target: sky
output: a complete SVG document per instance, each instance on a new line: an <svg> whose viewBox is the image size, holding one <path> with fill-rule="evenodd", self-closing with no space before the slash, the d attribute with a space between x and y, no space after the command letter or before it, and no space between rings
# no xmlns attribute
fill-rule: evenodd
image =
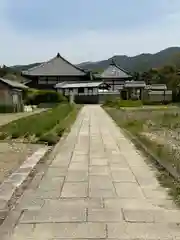
<svg viewBox="0 0 180 240"><path fill-rule="evenodd" d="M89 61L97 61L110 58L114 55L126 55L133 56L142 53L154 53L166 48L174 46L180 46L180 0L81 0L0 0L0 64L12 65L21 64L26 64L48 60L53 57L59 52L64 57L73 63L77 63Z"/></svg>

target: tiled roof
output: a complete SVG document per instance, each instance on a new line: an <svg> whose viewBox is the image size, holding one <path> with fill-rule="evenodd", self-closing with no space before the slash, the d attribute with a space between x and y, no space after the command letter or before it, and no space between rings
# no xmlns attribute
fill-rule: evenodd
<svg viewBox="0 0 180 240"><path fill-rule="evenodd" d="M125 71L125 70L121 68L117 65L116 64L113 60L112 62L106 70L99 76L102 76L100 77L104 79L107 78L112 78L110 79L115 78L113 79L120 78L131 78L132 76Z"/></svg>
<svg viewBox="0 0 180 240"><path fill-rule="evenodd" d="M145 88L146 87L146 83L143 81L126 81L124 84L124 86L125 88L130 87L140 87Z"/></svg>
<svg viewBox="0 0 180 240"><path fill-rule="evenodd" d="M0 81L6 84L7 85L8 85L13 88L24 89L28 89L28 87L21 83L14 81L8 79L0 78Z"/></svg>
<svg viewBox="0 0 180 240"><path fill-rule="evenodd" d="M55 85L55 88L73 88L88 87L98 87L104 82L100 81L102 82L84 82L70 83L66 82L62 83L59 83Z"/></svg>
<svg viewBox="0 0 180 240"><path fill-rule="evenodd" d="M148 94L151 95L164 95L164 92L166 94L170 94L171 95L172 94L172 90L168 90L164 91L160 90L162 91L149 91Z"/></svg>
<svg viewBox="0 0 180 240"><path fill-rule="evenodd" d="M85 71L74 65L69 62L65 59L58 53L56 57L35 67L34 67L22 72L22 75L31 76L83 76L87 74Z"/></svg>
<svg viewBox="0 0 180 240"><path fill-rule="evenodd" d="M167 90L167 85L165 84L151 84L153 85L148 85L147 84L146 89L151 90Z"/></svg>

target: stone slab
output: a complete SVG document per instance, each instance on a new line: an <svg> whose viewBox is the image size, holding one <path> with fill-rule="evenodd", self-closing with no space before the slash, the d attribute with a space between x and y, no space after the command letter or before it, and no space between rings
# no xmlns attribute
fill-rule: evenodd
<svg viewBox="0 0 180 240"><path fill-rule="evenodd" d="M89 156L87 155L81 155L73 154L71 161L72 163L77 162L83 163L87 163L89 159Z"/></svg>
<svg viewBox="0 0 180 240"><path fill-rule="evenodd" d="M67 173L67 168L63 167L54 168L52 167L50 168L49 168L45 175L45 177L49 178L58 177L65 177Z"/></svg>
<svg viewBox="0 0 180 240"><path fill-rule="evenodd" d="M86 208L78 206L74 207L70 206L64 207L66 206L56 208L47 206L45 205L41 208L43 209L38 210L24 211L21 217L20 222L21 223L27 224L44 223L52 223L69 222L67 223L74 222L85 222L86 220Z"/></svg>
<svg viewBox="0 0 180 240"><path fill-rule="evenodd" d="M107 224L108 238L117 239L129 239L127 240L134 239L154 239L152 240L159 239L172 239L173 235L175 236L179 236L179 232L178 228L175 228L171 229L171 227L166 224L148 223L109 223Z"/></svg>
<svg viewBox="0 0 180 240"><path fill-rule="evenodd" d="M108 159L104 158L98 158L92 157L94 158L91 157L90 161L90 165L95 166L107 166L108 164Z"/></svg>
<svg viewBox="0 0 180 240"><path fill-rule="evenodd" d="M110 177L110 172L108 167L106 166L90 166L89 169L89 175L92 176L96 176L101 175L99 176L104 175L109 175Z"/></svg>
<svg viewBox="0 0 180 240"><path fill-rule="evenodd" d="M55 190L44 191L40 189L39 189L33 194L31 195L33 196L31 196L34 201L37 199L56 199L60 198L60 193L61 195L60 188L59 191Z"/></svg>
<svg viewBox="0 0 180 240"><path fill-rule="evenodd" d="M51 199L49 200L45 200L45 207L48 208L53 208L57 209L61 208L65 208L67 209L68 207L73 208L81 207L86 208L103 208L103 199L97 198L66 198L62 198L57 200Z"/></svg>
<svg viewBox="0 0 180 240"><path fill-rule="evenodd" d="M138 184L134 183L114 183L114 185L116 189L116 191L119 197L122 198L134 199L135 198L140 199L144 198L144 196L142 192L140 186L139 188Z"/></svg>
<svg viewBox="0 0 180 240"><path fill-rule="evenodd" d="M43 240L43 236L45 240L47 238L58 239L68 239L66 238L73 239L81 238L92 239L99 239L106 238L106 225L103 223L57 223L55 224L37 224L35 228L34 233L37 239L42 238Z"/></svg>
<svg viewBox="0 0 180 240"><path fill-rule="evenodd" d="M70 170L82 170L87 171L88 169L88 163L74 162L70 164L69 169Z"/></svg>
<svg viewBox="0 0 180 240"><path fill-rule="evenodd" d="M90 176L89 179L89 185L92 190L93 188L95 189L99 188L97 189L112 189L114 188L111 177L109 176Z"/></svg>
<svg viewBox="0 0 180 240"><path fill-rule="evenodd" d="M51 190L58 191L59 189L59 192L62 188L64 181L64 177L56 177L50 178L44 177L41 182L39 186L39 190L46 191L53 191Z"/></svg>
<svg viewBox="0 0 180 240"><path fill-rule="evenodd" d="M10 240L26 240L24 239L30 240L34 239L34 228L33 224L18 224L15 228L12 235L7 239Z"/></svg>
<svg viewBox="0 0 180 240"><path fill-rule="evenodd" d="M133 174L130 170L126 169L122 169L120 170L115 170L114 172L114 170L110 173L112 173L112 178L114 182L136 182L136 180Z"/></svg>
<svg viewBox="0 0 180 240"><path fill-rule="evenodd" d="M163 211L157 210L155 210L155 211L151 209L151 210L134 209L122 209L124 217L126 222L135 223L151 223L155 222L155 216L158 216L160 213L160 216L162 216L161 213Z"/></svg>
<svg viewBox="0 0 180 240"><path fill-rule="evenodd" d="M74 170L70 170L69 172L68 170L67 176L65 180L67 181L65 182L81 182L88 181L88 173L87 171L83 171L77 170L78 171Z"/></svg>
<svg viewBox="0 0 180 240"><path fill-rule="evenodd" d="M152 188L146 187L142 188L143 193L146 198L149 199L171 199L170 195L169 197L165 189L159 189L155 187L157 186L153 186L156 188Z"/></svg>
<svg viewBox="0 0 180 240"><path fill-rule="evenodd" d="M120 209L119 210L117 209L102 209L92 208L88 208L88 218L87 218L89 222L119 222L123 221L123 217L122 213Z"/></svg>
<svg viewBox="0 0 180 240"><path fill-rule="evenodd" d="M26 202L25 200L23 204L22 200L18 206L19 208L20 206L20 209L24 211L25 210L40 210L43 206L45 204L45 200L43 199L30 199L32 198L26 200Z"/></svg>
<svg viewBox="0 0 180 240"><path fill-rule="evenodd" d="M75 197L73 198L87 197L88 184L84 182L65 182L61 193L61 197L66 198L71 198Z"/></svg>
<svg viewBox="0 0 180 240"><path fill-rule="evenodd" d="M129 169L129 167L127 163L127 162L112 163L110 162L109 166L112 171L115 170L115 171L121 169L119 170L124 169Z"/></svg>
<svg viewBox="0 0 180 240"><path fill-rule="evenodd" d="M103 189L95 188L91 188L90 187L88 196L92 198L110 198L117 197L116 193L114 189Z"/></svg>

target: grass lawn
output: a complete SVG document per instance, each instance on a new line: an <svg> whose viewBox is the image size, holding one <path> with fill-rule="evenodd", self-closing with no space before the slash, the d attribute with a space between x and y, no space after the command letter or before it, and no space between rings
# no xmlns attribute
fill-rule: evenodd
<svg viewBox="0 0 180 240"><path fill-rule="evenodd" d="M169 191L172 196L177 204L180 205L180 184L179 179L174 177L170 176L167 169L172 170L175 174L180 176L180 109L172 106L172 107L169 106L165 108L162 107L158 108L136 108L136 110L130 108L126 109L106 108L105 109L108 113L115 121L120 127L128 131L133 136L137 139L152 153L157 157L161 164L163 164L166 168L166 170L159 165L158 168L159 169L158 178L161 184L170 189ZM143 148L141 146L137 146L142 150ZM157 168L157 162L156 165Z"/></svg>
<svg viewBox="0 0 180 240"><path fill-rule="evenodd" d="M61 104L47 111L17 120L7 124L0 127L0 140L9 139L16 139L26 142L36 143L38 142L47 143L51 145L55 144L59 139L64 131L68 126L75 118L78 111L80 107L66 103L67 104ZM65 120L72 112L74 115L74 119L72 117L66 125L64 120Z"/></svg>

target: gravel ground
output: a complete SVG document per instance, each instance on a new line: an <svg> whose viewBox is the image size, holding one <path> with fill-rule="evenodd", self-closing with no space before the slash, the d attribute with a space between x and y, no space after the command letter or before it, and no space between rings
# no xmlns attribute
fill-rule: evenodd
<svg viewBox="0 0 180 240"><path fill-rule="evenodd" d="M0 142L0 184L2 183L5 178L6 178L11 174L25 161L27 157L31 155L41 147L43 145L33 144L14 143L12 142Z"/></svg>

